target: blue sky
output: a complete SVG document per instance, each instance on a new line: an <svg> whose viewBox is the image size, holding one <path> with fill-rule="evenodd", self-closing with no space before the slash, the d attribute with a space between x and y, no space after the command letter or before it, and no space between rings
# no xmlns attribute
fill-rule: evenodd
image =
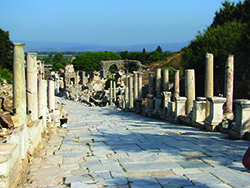
<svg viewBox="0 0 250 188"><path fill-rule="evenodd" d="M9 31L11 40L26 41L49 41L72 42L77 42L89 44L114 45L129 45L153 43L151 44L161 43L180 42L191 41L197 33L198 30L202 30L211 24L216 11L221 7L221 3L225 0L0 0L0 28Z"/></svg>

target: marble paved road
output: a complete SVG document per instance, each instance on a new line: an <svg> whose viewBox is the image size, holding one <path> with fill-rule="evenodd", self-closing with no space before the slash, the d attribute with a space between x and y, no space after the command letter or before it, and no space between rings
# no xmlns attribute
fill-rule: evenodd
<svg viewBox="0 0 250 188"><path fill-rule="evenodd" d="M50 140L47 147L41 151L39 155L32 159L31 169L28 180L24 187L72 187L76 188L81 187L113 187L125 188L148 187L168 187L203 188L207 187L218 188L241 187L250 187L250 172L245 169L241 163L242 156L250 143L249 141L235 141L226 139L227 134L205 132L196 128L174 124L164 121L152 119L131 113L122 112L113 107L84 107L83 105L69 101L62 101L67 104L67 109L69 116L67 130L60 129L58 134L53 136Z"/></svg>

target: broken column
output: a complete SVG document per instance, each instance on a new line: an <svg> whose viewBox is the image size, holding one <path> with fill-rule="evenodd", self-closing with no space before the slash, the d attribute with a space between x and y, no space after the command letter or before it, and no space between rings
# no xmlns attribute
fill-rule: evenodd
<svg viewBox="0 0 250 188"><path fill-rule="evenodd" d="M49 112L54 112L55 108L54 89L54 82L53 80L49 80L48 83L48 102Z"/></svg>
<svg viewBox="0 0 250 188"><path fill-rule="evenodd" d="M43 120L43 125L45 129L46 127L47 110L47 81L45 80L38 80L38 114L39 118Z"/></svg>
<svg viewBox="0 0 250 188"><path fill-rule="evenodd" d="M205 86L204 95L206 98L209 97L213 97L214 93L214 88L213 84L214 79L213 74L213 66L214 62L213 61L214 59L213 54L209 53L206 54L205 67ZM206 110L206 117L210 116L209 115L210 109L209 111L210 106L209 102L207 99Z"/></svg>
<svg viewBox="0 0 250 188"><path fill-rule="evenodd" d="M133 81L131 76L128 77L129 92L129 108L131 111L134 107L133 92Z"/></svg>
<svg viewBox="0 0 250 188"><path fill-rule="evenodd" d="M154 73L149 73L149 94L154 94Z"/></svg>
<svg viewBox="0 0 250 188"><path fill-rule="evenodd" d="M13 56L13 105L15 116L17 116L19 119L20 124L18 125L16 124L15 126L20 126L27 123L26 120L26 91L25 76L24 57L24 43L14 43Z"/></svg>
<svg viewBox="0 0 250 188"><path fill-rule="evenodd" d="M185 96L187 97L186 106L186 115L188 115L192 110L193 106L193 102L195 99L195 73L194 69L188 69L186 70L185 71Z"/></svg>
<svg viewBox="0 0 250 188"><path fill-rule="evenodd" d="M162 103L161 88L161 69L159 68L157 69L156 70L156 81L155 86L156 84L155 91L156 95L155 100L155 107L154 114L157 116L161 116L161 114L160 114L162 111L161 107Z"/></svg>
<svg viewBox="0 0 250 188"><path fill-rule="evenodd" d="M26 69L27 75L26 73L27 78L26 82L27 92L27 111L30 116L31 121L37 120L38 118L38 110L37 91L37 53L26 53Z"/></svg>
<svg viewBox="0 0 250 188"><path fill-rule="evenodd" d="M233 120L234 116L233 115L233 91L234 73L234 55L229 55L229 56L226 63L225 68L225 77L224 94L227 100L224 106L224 116L227 118L225 119L229 119Z"/></svg>
<svg viewBox="0 0 250 188"><path fill-rule="evenodd" d="M223 119L223 106L226 101L226 98L222 97L209 97L205 98L210 102L210 109L209 116L205 121L205 126L207 131L214 131L216 127Z"/></svg>
<svg viewBox="0 0 250 188"><path fill-rule="evenodd" d="M164 69L163 74L163 91L169 91L169 70L168 69Z"/></svg>
<svg viewBox="0 0 250 188"><path fill-rule="evenodd" d="M178 97L179 97L179 70L175 70L174 73L174 93L173 98L174 96L174 100L175 102L175 98Z"/></svg>

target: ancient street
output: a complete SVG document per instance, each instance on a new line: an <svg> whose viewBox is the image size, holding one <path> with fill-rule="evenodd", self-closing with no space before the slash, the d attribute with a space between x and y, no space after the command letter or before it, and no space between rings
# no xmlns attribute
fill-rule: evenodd
<svg viewBox="0 0 250 188"><path fill-rule="evenodd" d="M102 107L86 107L81 104L66 100L56 97L56 100L61 102L66 103L66 108L69 115L66 129L60 128L58 134L52 136L46 148L33 158L30 173L28 176L28 182L23 187L66 187L70 185L72 187L117 187L121 188L150 187L197 187L201 188L210 187L218 187L222 188L237 187L250 187L250 172L245 169L241 163L242 157L250 142L242 140L231 140L227 139L228 135L223 133L202 131L197 128L183 125L174 124L164 121L141 116L134 113L119 111L116 106Z"/></svg>

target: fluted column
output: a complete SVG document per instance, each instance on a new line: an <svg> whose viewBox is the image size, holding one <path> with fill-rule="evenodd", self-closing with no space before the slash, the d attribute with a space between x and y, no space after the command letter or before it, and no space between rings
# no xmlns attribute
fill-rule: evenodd
<svg viewBox="0 0 250 188"><path fill-rule="evenodd" d="M136 71L132 72L134 73L134 103L135 105L138 98L138 72Z"/></svg>
<svg viewBox="0 0 250 188"><path fill-rule="evenodd" d="M156 78L155 87L156 85L155 89L156 93L156 97L160 96L161 94L161 70L162 69L158 68L156 70Z"/></svg>
<svg viewBox="0 0 250 188"><path fill-rule="evenodd" d="M14 43L13 56L13 107L16 115L19 117L20 121L20 125L28 123L26 121L26 89L25 76L24 57L24 43Z"/></svg>

